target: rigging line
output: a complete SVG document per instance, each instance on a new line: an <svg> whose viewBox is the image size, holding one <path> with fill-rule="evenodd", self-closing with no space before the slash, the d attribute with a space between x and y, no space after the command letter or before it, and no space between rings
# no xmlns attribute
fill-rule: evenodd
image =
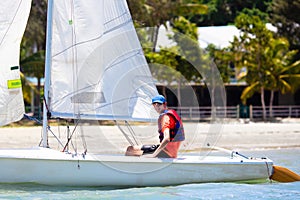
<svg viewBox="0 0 300 200"><path fill-rule="evenodd" d="M84 149L84 153L82 154L86 155L87 149L87 144L85 138L84 131L83 131L81 126L80 125L81 130L80 133L82 134L80 134L82 142L83 147Z"/></svg>
<svg viewBox="0 0 300 200"><path fill-rule="evenodd" d="M68 120L66 120L66 122L67 126L66 124L67 130L67 135L66 133L67 136L67 140L70 136L70 126ZM69 149L69 146L67 146L66 150L68 153Z"/></svg>
<svg viewBox="0 0 300 200"><path fill-rule="evenodd" d="M77 48L75 45L74 48L70 49L72 50L72 69L74 69L73 72L73 88L76 88L76 92L78 89L78 81L77 83L76 79L78 76L78 68L77 59L78 61L77 52ZM68 24L72 27L71 28L72 32L71 37L72 44L76 43L77 39L76 34L76 24L72 21L75 21L74 1L72 0L70 0L70 16L71 14L69 21L71 21L72 22ZM75 107L73 108L75 109ZM73 111L75 112L75 110Z"/></svg>
<svg viewBox="0 0 300 200"><path fill-rule="evenodd" d="M51 134L55 137L59 144L63 147L64 146L60 140L54 133L50 128L49 124L47 127L48 131L50 131Z"/></svg>
<svg viewBox="0 0 300 200"><path fill-rule="evenodd" d="M71 135L70 139L71 141L70 140L73 149L74 149L76 155L78 154L78 150L77 137L77 133L76 136L75 143L74 145L73 140L71 140L73 134L79 125L79 122L82 120L78 118L75 120L77 121L74 129ZM80 129L82 143L84 150L84 152L82 154L83 156L86 155L87 151L87 145L84 134L83 135L84 131L82 130L82 126L80 126L81 130Z"/></svg>
<svg viewBox="0 0 300 200"><path fill-rule="evenodd" d="M130 144L132 146L134 146L134 144L130 138L129 138L128 134L124 131L116 120L114 120L114 121L118 127L121 132L122 132L124 136Z"/></svg>
<svg viewBox="0 0 300 200"><path fill-rule="evenodd" d="M77 59L78 61L77 44L76 46L77 41L76 28L76 24L72 22L75 20L76 14L75 16L74 5L74 0L71 0L71 7L70 5L71 12L70 10L71 14L72 32L73 32L72 37L72 43L74 47L73 49L72 47L72 55L74 59L71 60L73 60L72 64L73 69L75 69L73 75L73 85L76 90L78 90L79 86L78 81L76 81L76 79L78 76L78 64ZM81 138L83 147L85 151L84 151L86 154L87 150L87 146L84 135L82 130L79 132L81 133ZM77 142L76 145L76 149L74 146L72 140L71 143L76 153L77 153ZM74 130L74 132L79 123L80 119L77 119L76 126ZM76 109L74 106L74 112L75 114L75 110L79 111L79 105ZM81 128L82 129L82 126ZM72 134L73 136L73 133Z"/></svg>
<svg viewBox="0 0 300 200"><path fill-rule="evenodd" d="M26 114L23 114L23 116L29 120L37 122L38 124L42 124L42 122L36 118L34 117L32 117Z"/></svg>
<svg viewBox="0 0 300 200"><path fill-rule="evenodd" d="M133 130L131 126L128 122L129 121L125 120L125 125L126 123L127 128L131 134L137 145L142 144L142 142L140 141L141 140L137 141L137 135L136 135L134 130Z"/></svg>
<svg viewBox="0 0 300 200"><path fill-rule="evenodd" d="M64 146L60 140L54 133L51 129L49 125L47 127L48 131L50 131L50 132L55 138L62 147L64 147ZM42 124L42 122L34 117L32 117L26 114L24 114L24 117L32 121L34 121L38 123L38 124ZM39 144L40 147L42 141L42 139Z"/></svg>
<svg viewBox="0 0 300 200"><path fill-rule="evenodd" d="M47 127L48 132L49 130L50 132L55 138L59 144L63 147L65 146L63 144L60 140L54 133L50 128L49 124ZM40 141L38 146L42 146L41 145L43 141L43 137Z"/></svg>
<svg viewBox="0 0 300 200"><path fill-rule="evenodd" d="M71 140L71 144L74 150L76 156L78 153L78 142L77 144L78 139L77 141L78 134L75 134L75 138L74 140ZM74 132L75 133L75 129L77 129L77 125L79 124L79 120L78 119L74 119L76 120L76 124L77 124L74 129L72 134L72 136Z"/></svg>
<svg viewBox="0 0 300 200"><path fill-rule="evenodd" d="M43 95L43 99L45 106L47 110L47 114L50 119L51 114L49 110L48 104L47 104L46 100L45 95Z"/></svg>
<svg viewBox="0 0 300 200"><path fill-rule="evenodd" d="M71 37L72 44L76 44L77 39L76 34L76 25L74 22L75 19L74 2L73 0L70 0L70 9L69 24L71 28L72 32ZM78 83L75 81L78 76L77 71L78 73L77 57L77 49L76 45L71 45L75 47L70 49L73 51L71 52L74 59L72 59L72 69L76 69L74 70L73 71L73 83L72 83L74 88L78 88ZM72 139L71 141L73 134L74 134L80 120L77 120L75 124L75 128L73 130L71 134L68 138L68 140L63 150L64 152L69 145L70 141L72 146L72 147L77 155L77 142L74 146ZM74 107L74 112L75 114L75 110L77 110L79 109Z"/></svg>
<svg viewBox="0 0 300 200"><path fill-rule="evenodd" d="M78 124L79 120L76 122L76 123L74 128L69 138L67 138L67 141L62 151L63 153L65 151L71 141L72 144L71 140L73 135L74 134ZM72 145L76 153L77 153L77 149Z"/></svg>

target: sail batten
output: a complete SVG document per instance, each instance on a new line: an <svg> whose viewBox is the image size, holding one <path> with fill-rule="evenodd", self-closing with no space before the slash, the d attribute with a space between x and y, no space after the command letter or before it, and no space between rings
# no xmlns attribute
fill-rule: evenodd
<svg viewBox="0 0 300 200"><path fill-rule="evenodd" d="M69 118L92 119L98 120L117 119L144 121L152 120L157 118L156 114L151 105L151 98L158 94L136 33L126 1L127 0L89 0L88 3L80 1L53 1L52 40L51 81L50 82L48 102L51 114L53 117Z"/></svg>
<svg viewBox="0 0 300 200"><path fill-rule="evenodd" d="M70 113L57 113L53 112L52 115L58 118L71 119L78 119L91 120L95 120L99 119L104 120L122 120L126 121L145 122L153 122L154 119L153 118L145 117L141 118L135 117L128 117L128 115L121 116L115 115L100 115L90 114L92 115L87 114L83 114L77 113L78 114Z"/></svg>
<svg viewBox="0 0 300 200"><path fill-rule="evenodd" d="M0 100L0 126L4 125L20 120L23 116L25 112L24 105L21 80L20 75L19 59L20 53L20 45L26 26L31 6L31 0L1 0L0 3Z"/></svg>

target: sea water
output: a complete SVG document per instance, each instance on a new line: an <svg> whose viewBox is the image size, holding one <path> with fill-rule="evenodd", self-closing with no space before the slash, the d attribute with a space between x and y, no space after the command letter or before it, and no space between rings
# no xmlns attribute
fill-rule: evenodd
<svg viewBox="0 0 300 200"><path fill-rule="evenodd" d="M295 200L300 199L300 182L285 183L271 182L268 180L248 183L246 182L242 183L238 182L234 183L212 183L190 184L162 187L146 187L124 188L92 187L63 187L49 186L34 184L0 184L0 199L26 199L30 200L39 199L85 199L138 199L145 200L149 199L153 200L162 199L210 199L215 200L232 199L236 200L249 199L266 199ZM300 148L296 149L287 149L263 150L247 152L242 152L246 155L266 157L270 158L274 161L275 165L283 166L299 174L300 174Z"/></svg>

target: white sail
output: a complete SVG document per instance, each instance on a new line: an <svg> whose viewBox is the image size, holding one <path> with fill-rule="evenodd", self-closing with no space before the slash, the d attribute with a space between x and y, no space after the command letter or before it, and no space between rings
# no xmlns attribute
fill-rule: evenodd
<svg viewBox="0 0 300 200"><path fill-rule="evenodd" d="M24 104L21 85L20 74L19 60L20 52L20 43L26 27L27 21L29 15L31 4L31 0L1 0L0 3L0 125L4 125L12 122L20 120L23 116L24 112Z"/></svg>
<svg viewBox="0 0 300 200"><path fill-rule="evenodd" d="M147 120L157 118L151 110L151 97L158 94L132 22L131 16L125 0L107 0L63 1L57 0L53 2L52 43L51 75L49 93L49 108L52 116L67 118L96 119L115 119L138 120Z"/></svg>

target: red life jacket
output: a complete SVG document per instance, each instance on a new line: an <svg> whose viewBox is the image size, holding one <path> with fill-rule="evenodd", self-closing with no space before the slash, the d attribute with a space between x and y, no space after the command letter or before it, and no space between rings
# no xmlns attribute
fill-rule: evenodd
<svg viewBox="0 0 300 200"><path fill-rule="evenodd" d="M162 133L161 121L164 115L166 114L171 117L176 121L174 129L170 129L170 140L171 142L184 141L185 139L184 130L182 122L180 118L176 112L175 110L165 110L164 113L161 114L158 119L158 130L159 134L160 142L163 140L164 136L163 131Z"/></svg>

